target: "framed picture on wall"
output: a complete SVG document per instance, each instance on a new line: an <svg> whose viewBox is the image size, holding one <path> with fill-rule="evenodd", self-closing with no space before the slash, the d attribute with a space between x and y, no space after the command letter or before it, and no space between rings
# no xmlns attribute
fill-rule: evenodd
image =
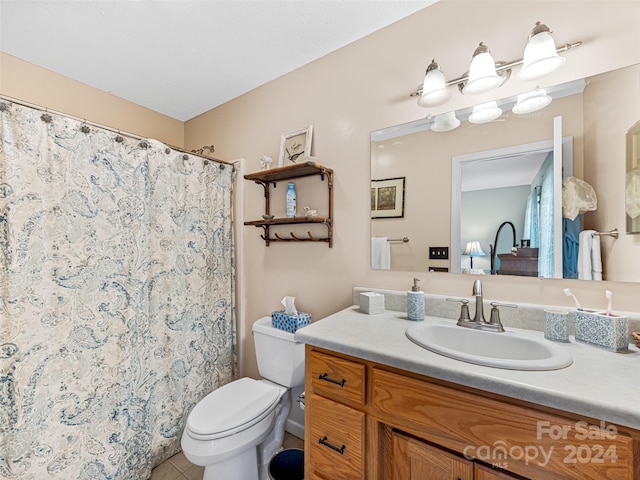
<svg viewBox="0 0 640 480"><path fill-rule="evenodd" d="M394 178L371 181L371 218L400 218L404 217L405 177Z"/></svg>
<svg viewBox="0 0 640 480"><path fill-rule="evenodd" d="M278 161L278 167L286 166L298 163L304 157L308 157L312 156L311 147L312 149L312 142L313 126L309 125L308 127L301 129L288 132L281 136L280 154Z"/></svg>

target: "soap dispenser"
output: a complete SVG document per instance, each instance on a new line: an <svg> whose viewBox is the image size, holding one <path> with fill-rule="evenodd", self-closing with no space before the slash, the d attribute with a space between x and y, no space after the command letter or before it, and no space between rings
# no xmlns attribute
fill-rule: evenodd
<svg viewBox="0 0 640 480"><path fill-rule="evenodd" d="M407 315L409 320L416 321L420 321L424 320L425 314L425 303L424 292L420 291L418 284L420 280L414 277L411 289L412 290L407 292Z"/></svg>

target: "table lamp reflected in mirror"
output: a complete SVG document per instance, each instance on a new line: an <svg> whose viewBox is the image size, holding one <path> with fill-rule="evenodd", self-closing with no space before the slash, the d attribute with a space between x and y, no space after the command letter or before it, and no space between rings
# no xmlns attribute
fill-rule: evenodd
<svg viewBox="0 0 640 480"><path fill-rule="evenodd" d="M482 271L475 272L473 265L473 261L474 257L485 256L487 254L482 249L479 241L471 241L467 243L462 255L468 255L470 258L470 266L469 273L482 273Z"/></svg>

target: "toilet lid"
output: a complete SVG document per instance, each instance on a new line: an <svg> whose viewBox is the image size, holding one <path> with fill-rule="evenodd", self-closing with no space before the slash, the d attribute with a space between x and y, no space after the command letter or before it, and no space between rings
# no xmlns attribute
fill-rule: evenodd
<svg viewBox="0 0 640 480"><path fill-rule="evenodd" d="M197 439L212 439L228 435L244 429L261 420L268 414L281 397L283 389L249 378L242 378L226 385L210 393L195 406L189 415L187 421L187 428L190 435Z"/></svg>

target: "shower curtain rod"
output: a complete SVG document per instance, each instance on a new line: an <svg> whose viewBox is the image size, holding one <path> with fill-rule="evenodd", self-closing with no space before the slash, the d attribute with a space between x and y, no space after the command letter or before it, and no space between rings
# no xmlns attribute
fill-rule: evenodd
<svg viewBox="0 0 640 480"><path fill-rule="evenodd" d="M19 104L42 112L55 114L78 121L80 121L86 124L137 140L148 140L148 138L129 132L125 132L114 128L71 115L18 99L2 94L0 94L0 99ZM219 163L234 167L234 163L209 157L178 147L162 142L163 143L174 150L199 157L208 162Z"/></svg>

